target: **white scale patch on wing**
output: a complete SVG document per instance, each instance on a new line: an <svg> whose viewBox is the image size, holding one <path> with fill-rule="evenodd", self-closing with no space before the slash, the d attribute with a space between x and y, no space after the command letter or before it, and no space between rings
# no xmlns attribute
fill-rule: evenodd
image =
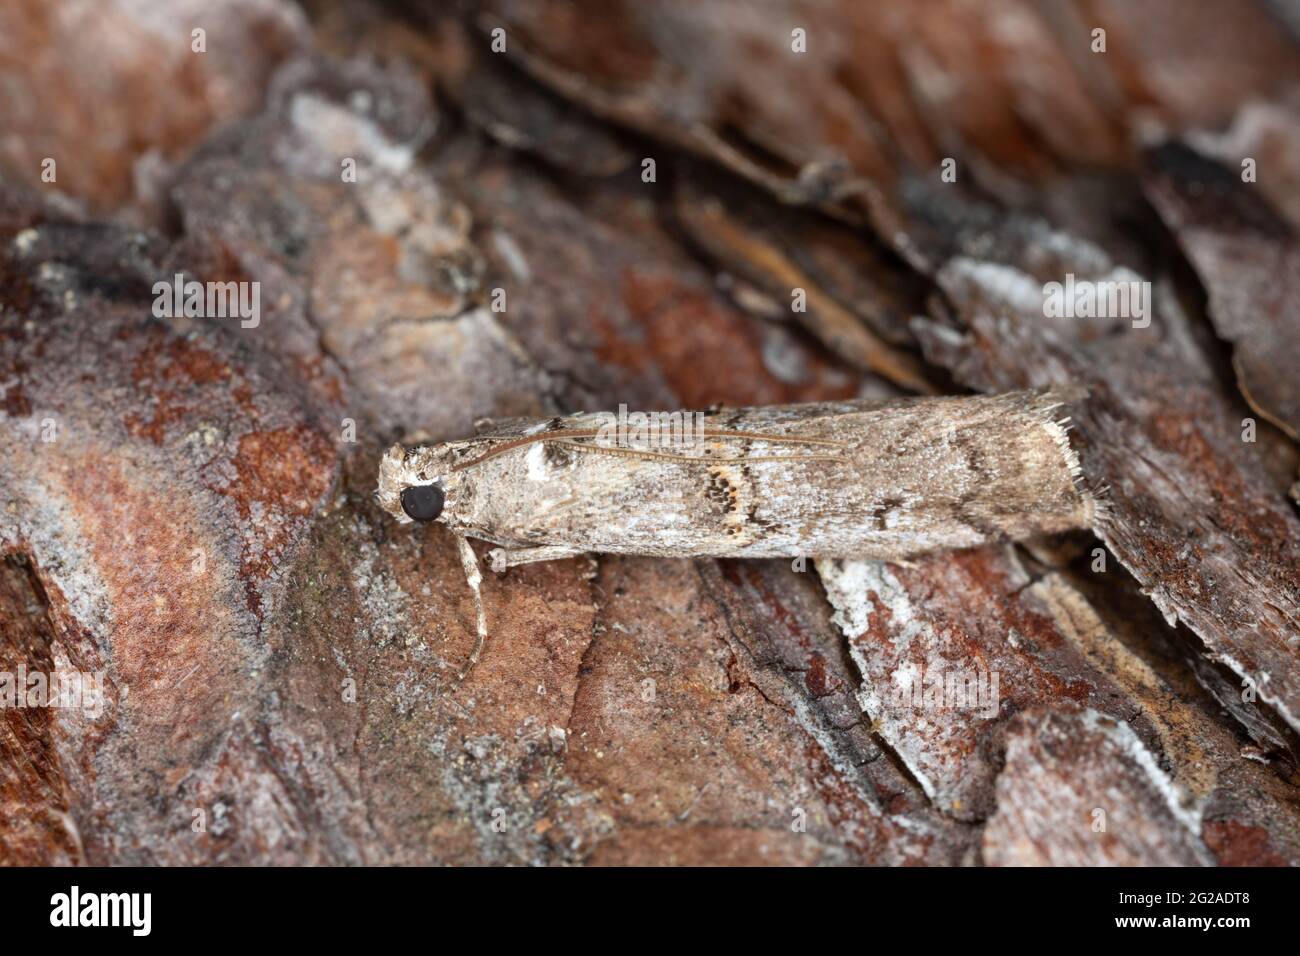
<svg viewBox="0 0 1300 956"><path fill-rule="evenodd" d="M546 451L544 442L537 442L530 448L525 457L527 468L527 476L530 481L541 482L547 481L550 477L550 471L546 459Z"/></svg>

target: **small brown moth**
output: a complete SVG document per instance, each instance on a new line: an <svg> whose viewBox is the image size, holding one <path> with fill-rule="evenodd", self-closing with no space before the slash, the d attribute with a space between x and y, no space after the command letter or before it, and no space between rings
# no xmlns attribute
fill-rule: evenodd
<svg viewBox="0 0 1300 956"><path fill-rule="evenodd" d="M595 552L680 557L870 558L897 561L935 550L960 548L1089 526L1098 518L1099 500L1085 488L1058 409L1077 395L1060 390L1034 390L1003 395L825 403L685 413L600 413L492 423L474 438L415 448L392 447L380 463L377 499L400 522L439 520L460 536L462 560L477 594L478 566L466 536L497 544L488 556L492 569ZM477 658L486 629L480 600L479 639L470 667Z"/></svg>

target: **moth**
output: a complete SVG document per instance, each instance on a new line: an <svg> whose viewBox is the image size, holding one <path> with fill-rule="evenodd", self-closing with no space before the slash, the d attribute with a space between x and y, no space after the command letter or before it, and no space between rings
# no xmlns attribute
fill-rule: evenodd
<svg viewBox="0 0 1300 956"><path fill-rule="evenodd" d="M399 523L439 521L457 534L467 575L477 595L480 580L476 557L464 539L477 538L497 546L487 556L492 570L594 552L668 557L797 558L868 558L899 562L935 550L963 548L1092 526L1100 514L1100 497L1085 486L1060 408L1080 394L1059 388L985 396L866 400L677 413L585 413L547 419L518 419L489 423L473 438L419 447L393 446L380 461L377 500ZM479 643L469 665L476 661L486 632L480 600Z"/></svg>

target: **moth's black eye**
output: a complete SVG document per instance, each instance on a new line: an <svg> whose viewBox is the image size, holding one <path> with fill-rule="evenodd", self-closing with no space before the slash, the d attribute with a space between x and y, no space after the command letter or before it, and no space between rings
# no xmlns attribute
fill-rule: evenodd
<svg viewBox="0 0 1300 956"><path fill-rule="evenodd" d="M407 515L414 520L423 522L435 520L443 511L445 496L443 490L436 484L417 486L411 486L402 490L400 497L402 508Z"/></svg>

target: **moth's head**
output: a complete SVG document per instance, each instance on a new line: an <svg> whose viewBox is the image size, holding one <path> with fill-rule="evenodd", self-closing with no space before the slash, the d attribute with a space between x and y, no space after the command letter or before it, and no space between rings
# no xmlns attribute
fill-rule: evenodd
<svg viewBox="0 0 1300 956"><path fill-rule="evenodd" d="M454 463L450 445L438 445L406 448L399 444L391 447L381 460L376 498L383 508L402 523L440 520L447 524L453 517L459 476L451 471Z"/></svg>

